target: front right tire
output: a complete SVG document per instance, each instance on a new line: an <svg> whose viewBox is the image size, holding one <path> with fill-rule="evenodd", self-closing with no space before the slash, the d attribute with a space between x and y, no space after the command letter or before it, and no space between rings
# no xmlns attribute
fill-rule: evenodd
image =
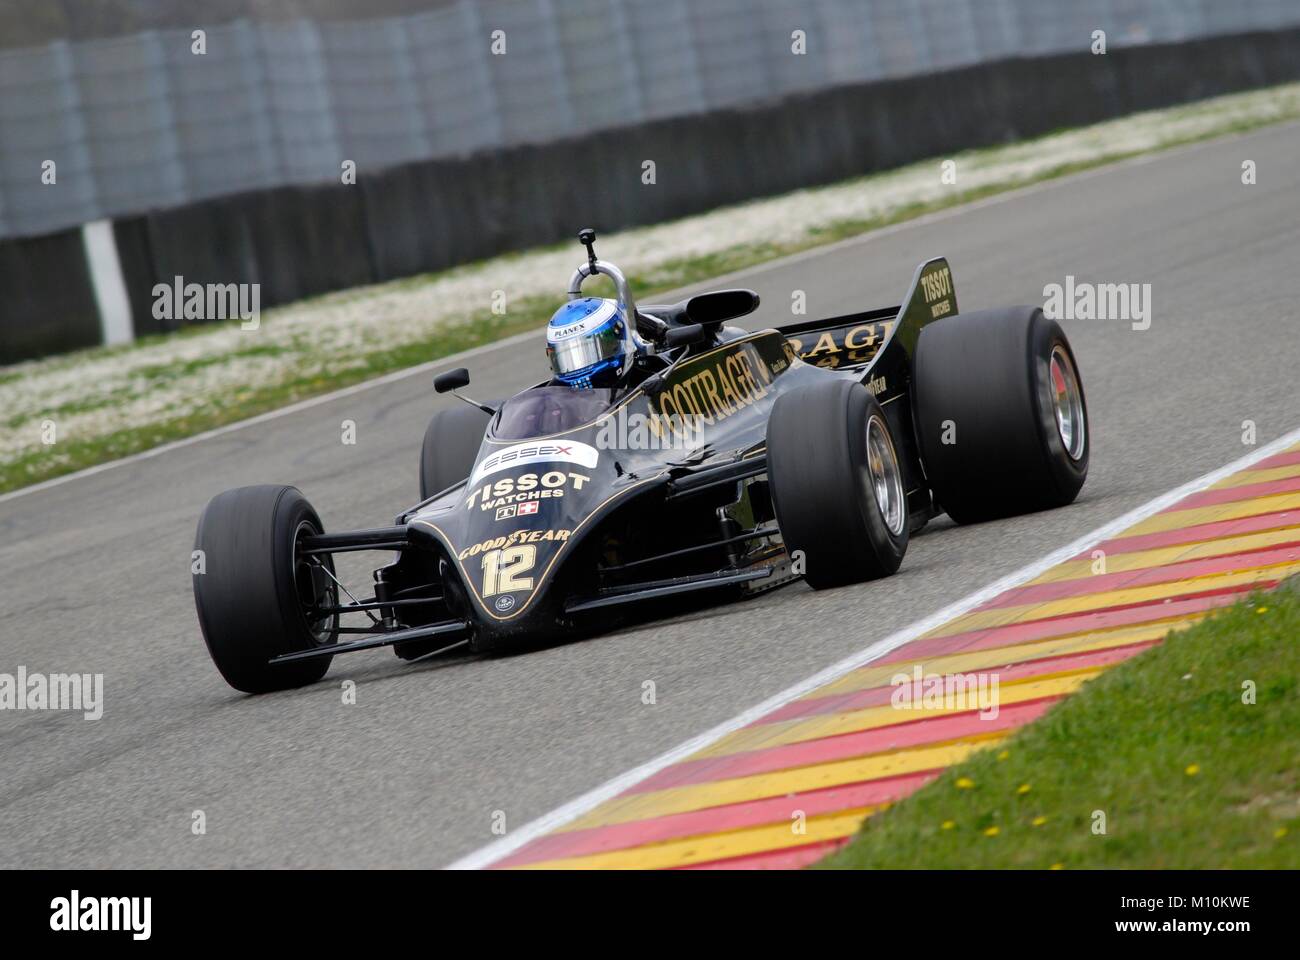
<svg viewBox="0 0 1300 960"><path fill-rule="evenodd" d="M327 553L313 559L303 552L302 538L324 532L315 510L294 486L262 485L232 489L212 498L200 517L195 544L199 562L192 576L196 608L205 643L218 670L231 686L246 693L261 693L297 687L322 679L329 666L331 655L277 665L267 662L276 656L336 643L338 632L338 614L315 616L309 611L339 605L332 561Z"/></svg>
<svg viewBox="0 0 1300 960"><path fill-rule="evenodd" d="M788 551L796 563L802 555L804 580L816 590L866 581L889 575L898 570L910 539L908 509L899 460L882 407L864 386L848 379L832 379L782 395L775 404L767 428L768 475L777 521Z"/></svg>

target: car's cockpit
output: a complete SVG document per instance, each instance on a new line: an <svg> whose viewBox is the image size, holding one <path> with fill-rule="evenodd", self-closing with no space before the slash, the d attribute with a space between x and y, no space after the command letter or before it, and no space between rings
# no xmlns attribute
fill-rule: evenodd
<svg viewBox="0 0 1300 960"><path fill-rule="evenodd" d="M523 392L502 404L491 425L491 435L500 440L523 440L565 432L593 421L613 404L615 389L597 388L576 390L566 384L552 383L534 387Z"/></svg>
<svg viewBox="0 0 1300 960"><path fill-rule="evenodd" d="M726 321L751 313L759 304L758 293L745 289L723 290L697 295L673 304L637 306L626 278L614 264L596 259L594 251L595 232L588 229L579 233L580 241L588 248L588 261L575 269L568 291L570 301L582 296L583 281L600 273L614 281L620 306L635 318L635 342L639 345L634 362L619 386L576 389L570 384L555 380L528 389L502 404L488 428L492 437L502 440L522 440L557 434L588 424L651 378L660 378L677 362L691 354L745 334L743 329L723 326Z"/></svg>

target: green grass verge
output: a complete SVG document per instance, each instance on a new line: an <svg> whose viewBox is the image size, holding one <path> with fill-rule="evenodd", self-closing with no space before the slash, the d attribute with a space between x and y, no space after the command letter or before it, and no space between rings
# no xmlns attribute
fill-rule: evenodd
<svg viewBox="0 0 1300 960"><path fill-rule="evenodd" d="M392 372L489 343L532 328L540 330L557 304L553 297L531 297L513 304L507 317L486 310L440 329L434 337L397 348L370 351L329 376L303 375L213 398L202 412L170 417L163 410L149 423L82 440L65 439L50 447L0 464L0 494L171 442ZM911 204L876 218L835 221L810 231L800 241L787 243L743 243L715 253L664 263L652 271L628 273L638 298L648 302L663 293L732 272L1010 190L1151 153L1290 120L1290 116L1229 121L1202 135L1172 139L1153 149L1111 153L1088 160L1063 164L1032 176L1017 177L977 189L957 190L931 202ZM376 286L329 294L312 300L362 299L376 291L423 284L443 274L427 274ZM962 153L966 163L976 166L1005 147L997 146ZM152 337L131 345L85 351L96 355L131 350L160 338ZM888 175L888 171L848 181L870 190L872 179ZM207 328L198 326L166 336L198 335ZM1032 143L1063 132L1055 131L1025 142ZM56 416L73 410L44 411L43 416ZM20 376L19 372L4 372L0 380ZM1171 113L1196 109L1193 105L1171 109ZM222 363L227 357L214 357L208 363ZM557 277L557 297L563 279ZM106 396L97 405L113 402ZM67 358L75 364L76 353Z"/></svg>
<svg viewBox="0 0 1300 960"><path fill-rule="evenodd" d="M1300 868L1300 588L1256 596L1100 675L1008 741L973 756L912 796L867 821L854 841L819 866L830 868ZM1094 833L1095 810L1105 813L1105 835ZM1254 684L1256 703L1243 703L1246 682Z"/></svg>
<svg viewBox="0 0 1300 960"><path fill-rule="evenodd" d="M214 396L206 409L196 416L161 418L149 424L85 440L61 440L49 453L39 452L0 465L0 493L6 492L136 453L279 408L310 397L335 391L359 382L508 337L536 325L535 315L521 309L506 317L487 314L472 324L448 326L434 343L417 343L367 354L360 363L326 377L317 375L294 377L277 383L249 389L227 396Z"/></svg>

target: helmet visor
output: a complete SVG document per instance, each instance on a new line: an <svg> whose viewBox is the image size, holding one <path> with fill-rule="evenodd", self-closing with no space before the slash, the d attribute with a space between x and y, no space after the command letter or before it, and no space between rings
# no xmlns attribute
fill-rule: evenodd
<svg viewBox="0 0 1300 960"><path fill-rule="evenodd" d="M547 342L547 353L554 371L558 375L563 376L579 372L599 362L622 355L624 351L623 340L618 330L620 324L609 323L593 331L572 336L556 341Z"/></svg>

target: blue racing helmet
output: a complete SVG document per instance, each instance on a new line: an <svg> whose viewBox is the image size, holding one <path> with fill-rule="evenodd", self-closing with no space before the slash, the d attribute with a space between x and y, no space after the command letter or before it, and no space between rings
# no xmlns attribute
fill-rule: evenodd
<svg viewBox="0 0 1300 960"><path fill-rule="evenodd" d="M584 297L570 301L556 311L548 323L546 351L556 378L575 388L607 387L617 385L631 367L636 348L625 310L615 300Z"/></svg>

